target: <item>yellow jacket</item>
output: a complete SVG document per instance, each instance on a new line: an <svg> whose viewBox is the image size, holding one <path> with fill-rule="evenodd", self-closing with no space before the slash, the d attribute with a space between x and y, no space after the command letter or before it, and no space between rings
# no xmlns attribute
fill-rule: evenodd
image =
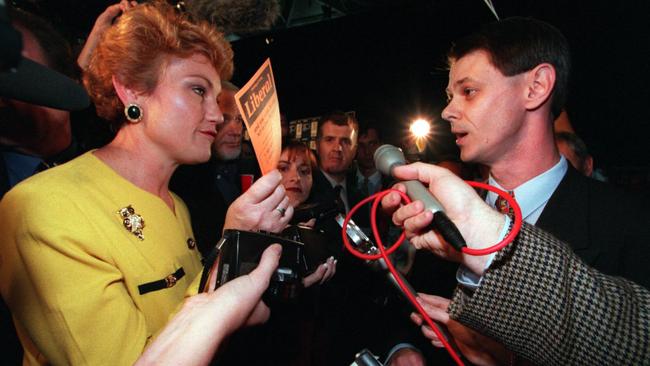
<svg viewBox="0 0 650 366"><path fill-rule="evenodd" d="M193 238L188 211L181 199L174 195L175 214L162 200L130 183L89 152L70 162L32 177L11 190L0 203L0 292L11 310L25 353L26 364L117 365L130 365L134 362L157 331L161 329L183 299L187 288L201 270L200 256L195 246L187 241ZM119 211L130 205L144 220L143 241L126 229ZM173 284L172 273L180 278ZM146 293L138 287L145 284Z"/></svg>

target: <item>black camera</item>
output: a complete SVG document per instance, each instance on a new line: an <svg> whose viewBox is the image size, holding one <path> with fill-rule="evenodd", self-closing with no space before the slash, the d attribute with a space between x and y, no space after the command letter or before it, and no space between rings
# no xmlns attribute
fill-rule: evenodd
<svg viewBox="0 0 650 366"><path fill-rule="evenodd" d="M250 273L258 265L264 250L272 244L276 243L282 245L282 253L278 267L271 278L270 284L263 297L266 304L270 306L279 303L289 302L297 298L302 287L301 280L309 270L305 256L304 244L299 242L268 233L236 230L225 230L222 238L206 259L200 287L205 292L208 288L208 278L212 275L216 275L216 288L237 277Z"/></svg>

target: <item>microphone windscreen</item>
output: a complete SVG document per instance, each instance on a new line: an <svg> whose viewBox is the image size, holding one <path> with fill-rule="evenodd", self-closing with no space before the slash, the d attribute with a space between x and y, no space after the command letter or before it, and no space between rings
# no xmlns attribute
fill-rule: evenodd
<svg viewBox="0 0 650 366"><path fill-rule="evenodd" d="M402 165L406 163L404 155L401 149L395 146L388 144L386 144L381 146L375 151L374 156L374 160L376 168L383 174L388 176L392 176L392 168L398 165Z"/></svg>
<svg viewBox="0 0 650 366"><path fill-rule="evenodd" d="M23 57L15 68L0 72L0 96L30 103L63 110L80 110L86 108L90 103L88 95L82 86L73 80L62 74Z"/></svg>
<svg viewBox="0 0 650 366"><path fill-rule="evenodd" d="M206 20L214 24L225 34L244 34L253 33L270 29L280 15L280 6L278 0L194 0L186 2L187 10L196 18Z"/></svg>

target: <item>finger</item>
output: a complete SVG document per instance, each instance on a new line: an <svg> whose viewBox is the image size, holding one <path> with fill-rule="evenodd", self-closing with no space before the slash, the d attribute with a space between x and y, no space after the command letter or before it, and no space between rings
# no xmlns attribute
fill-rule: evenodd
<svg viewBox="0 0 650 366"><path fill-rule="evenodd" d="M280 214L279 210L276 210L278 208L282 208L286 211L284 211L285 216L288 210L289 204L285 189L282 185L278 185L270 195L266 197L261 201L252 204L260 205L260 208L264 211L270 211L275 210Z"/></svg>
<svg viewBox="0 0 650 366"><path fill-rule="evenodd" d="M434 306L432 306L426 303L421 303L422 307L430 319L439 323L446 324L449 322L449 315L446 311L446 309L442 309Z"/></svg>
<svg viewBox="0 0 650 366"><path fill-rule="evenodd" d="M410 318L416 325L420 326L422 323L423 319L421 315L418 313L414 312L410 314Z"/></svg>
<svg viewBox="0 0 650 366"><path fill-rule="evenodd" d="M334 277L334 276L336 273L338 260L337 259L333 259L332 265L330 269L331 271L330 278Z"/></svg>
<svg viewBox="0 0 650 366"><path fill-rule="evenodd" d="M463 192L467 194L472 194L476 192L471 187L464 183L462 179L457 176L447 169L433 165L418 162L408 165L395 167L393 172L396 177L403 180L406 179L416 179L421 182L429 184L429 189L435 196L439 193L443 196L445 187L465 187L460 191L455 192Z"/></svg>
<svg viewBox="0 0 650 366"><path fill-rule="evenodd" d="M422 327L421 325L421 330L424 336L432 341L432 344L437 347L442 347L443 345L441 341L439 339L436 333L427 325L423 325Z"/></svg>
<svg viewBox="0 0 650 366"><path fill-rule="evenodd" d="M281 207L286 207L284 215L281 220L286 222L284 223L288 223L291 219L295 211L293 207L289 203L289 199L286 195L284 199L283 199L279 205Z"/></svg>
<svg viewBox="0 0 650 366"><path fill-rule="evenodd" d="M447 309L450 303L450 300L446 298L434 295L423 293L418 293L417 296L418 301L421 304L425 304L445 310Z"/></svg>
<svg viewBox="0 0 650 366"><path fill-rule="evenodd" d="M321 280L327 268L326 264L322 264L317 267L317 269L313 273L303 279L303 286L305 287L309 287Z"/></svg>
<svg viewBox="0 0 650 366"><path fill-rule="evenodd" d="M300 226L312 228L315 226L316 220L317 219L313 218L309 220L310 221L299 223L298 226Z"/></svg>
<svg viewBox="0 0 650 366"><path fill-rule="evenodd" d="M245 325L255 325L260 324L265 322L269 319L270 315L270 309L264 302L260 300L255 306L253 310L246 321Z"/></svg>
<svg viewBox="0 0 650 366"><path fill-rule="evenodd" d="M428 210L407 218L401 224L408 233L421 233L428 228L432 221L433 217L433 213Z"/></svg>
<svg viewBox="0 0 650 366"><path fill-rule="evenodd" d="M259 284L260 289L260 294L268 287L271 276L278 266L280 257L282 252L282 247L278 244L273 244L265 249L258 265L249 275L254 283Z"/></svg>
<svg viewBox="0 0 650 366"><path fill-rule="evenodd" d="M330 257L326 262L327 267L322 279L321 278L320 284L322 284L328 280L332 277L335 270L335 265L336 267L335 261L333 257Z"/></svg>
<svg viewBox="0 0 650 366"><path fill-rule="evenodd" d="M286 196L278 205L278 207L274 210L278 215L273 215L270 220L269 225L261 225L264 226L271 226L268 228L263 228L261 229L275 233L282 232L287 226L293 215L294 211L293 207L288 204L288 199ZM282 215L279 209L286 206L288 207L284 210L284 214Z"/></svg>
<svg viewBox="0 0 650 366"><path fill-rule="evenodd" d="M397 166L392 170L393 175L400 180L418 180L424 183L428 183L439 179L454 176L449 170L434 165L417 162L412 164ZM463 182L460 178L456 177L459 182Z"/></svg>
<svg viewBox="0 0 650 366"><path fill-rule="evenodd" d="M424 204L420 201L416 201L409 204L403 206L393 213L393 222L395 225L402 226L405 220L416 215L420 213L424 210Z"/></svg>
<svg viewBox="0 0 650 366"><path fill-rule="evenodd" d="M391 192L382 198L381 203L382 209L386 212L391 212L395 210L400 205L401 201L401 196L395 192ZM398 183L393 186L393 189L396 189L405 193L406 189L404 185L400 183Z"/></svg>
<svg viewBox="0 0 650 366"><path fill-rule="evenodd" d="M250 188L241 196L246 196L246 202L256 204L261 202L268 198L271 194L275 192L280 184L282 177L278 170L273 170L260 178L252 184ZM276 203L280 201L279 198Z"/></svg>
<svg viewBox="0 0 650 366"><path fill-rule="evenodd" d="M439 348L443 348L444 346L444 345L440 340L436 339L437 340L431 340L431 344L435 347Z"/></svg>

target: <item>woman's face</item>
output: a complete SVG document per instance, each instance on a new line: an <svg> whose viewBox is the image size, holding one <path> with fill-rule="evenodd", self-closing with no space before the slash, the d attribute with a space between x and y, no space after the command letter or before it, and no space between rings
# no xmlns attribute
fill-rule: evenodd
<svg viewBox="0 0 650 366"><path fill-rule="evenodd" d="M217 125L223 123L223 117L216 100L221 88L220 76L205 56L197 54L189 58L171 57L163 67L156 87L151 94L142 97L143 120L139 123L143 125L145 137L140 143L149 144L154 152L174 164L193 164L207 161L210 157L212 144L217 134Z"/></svg>
<svg viewBox="0 0 650 366"><path fill-rule="evenodd" d="M312 176L311 165L308 157L305 152L298 152L294 153L290 160L289 155L289 151L285 149L282 153L278 165L278 169L282 175L282 183L285 188L290 204L295 207L304 202L309 195L312 185Z"/></svg>

